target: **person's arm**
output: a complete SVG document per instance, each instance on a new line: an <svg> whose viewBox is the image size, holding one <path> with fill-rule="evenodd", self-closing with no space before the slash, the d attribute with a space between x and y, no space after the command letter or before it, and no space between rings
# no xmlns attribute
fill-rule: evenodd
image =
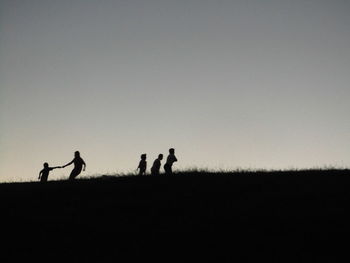
<svg viewBox="0 0 350 263"><path fill-rule="evenodd" d="M177 162L178 161L175 155L174 156L174 162Z"/></svg>
<svg viewBox="0 0 350 263"><path fill-rule="evenodd" d="M142 165L142 159L139 163L138 168L137 166L137 170L140 169L141 169Z"/></svg>
<svg viewBox="0 0 350 263"><path fill-rule="evenodd" d="M86 164L84 160L82 159L83 166L83 170L84 172L86 168Z"/></svg>
<svg viewBox="0 0 350 263"><path fill-rule="evenodd" d="M62 166L55 166L57 167L52 167L52 171L53 169L62 168Z"/></svg>
<svg viewBox="0 0 350 263"><path fill-rule="evenodd" d="M43 171L42 170L39 172L39 176L38 179L40 180L41 179L41 175Z"/></svg>
<svg viewBox="0 0 350 263"><path fill-rule="evenodd" d="M70 165L75 161L73 160L67 164L61 167L64 168L65 168L65 167Z"/></svg>

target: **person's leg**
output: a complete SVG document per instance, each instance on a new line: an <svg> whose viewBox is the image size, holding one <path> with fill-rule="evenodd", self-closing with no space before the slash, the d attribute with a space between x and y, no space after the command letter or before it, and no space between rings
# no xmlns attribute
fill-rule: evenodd
<svg viewBox="0 0 350 263"><path fill-rule="evenodd" d="M164 167L165 172L167 175L171 174L171 167L167 164L165 164Z"/></svg>
<svg viewBox="0 0 350 263"><path fill-rule="evenodd" d="M74 174L75 176L75 172L73 169L70 174L69 178L70 182L72 179L73 181L75 177Z"/></svg>
<svg viewBox="0 0 350 263"><path fill-rule="evenodd" d="M69 180L73 180L80 174L81 170L73 169L69 177Z"/></svg>
<svg viewBox="0 0 350 263"><path fill-rule="evenodd" d="M48 180L47 176L42 176L41 178L41 182L47 182L47 178Z"/></svg>

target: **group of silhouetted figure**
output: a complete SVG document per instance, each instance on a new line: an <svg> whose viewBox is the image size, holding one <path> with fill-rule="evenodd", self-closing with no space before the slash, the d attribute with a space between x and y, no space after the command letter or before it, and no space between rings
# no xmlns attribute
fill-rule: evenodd
<svg viewBox="0 0 350 263"><path fill-rule="evenodd" d="M172 166L174 162L177 162L177 159L175 155L175 151L174 147L169 149L169 154L167 158L166 162L164 166L164 170L166 175L171 175L172 173ZM151 175L158 175L160 174L161 162L163 158L163 154L159 154L157 159L155 159L151 168ZM139 175L145 175L146 173L147 167L147 163L146 158L147 160L147 155L142 153L141 158L141 159L137 168L138 171L139 169Z"/></svg>
<svg viewBox="0 0 350 263"><path fill-rule="evenodd" d="M55 169L60 168L64 168L69 165L74 164L74 168L71 172L68 180L73 180L80 174L82 170L85 171L86 167L86 163L80 156L80 152L76 151L74 155L75 156L73 160L65 165L62 166L50 167L46 161L43 165L45 167L40 171L38 179L42 182L47 182L49 174L49 172ZM177 159L175 155L175 151L174 147L169 149L169 154L166 161L164 165L164 170L166 175L172 175L172 166L174 162L177 162ZM157 159L153 162L153 166L151 168L151 175L160 175L161 162L163 158L163 154L159 154ZM141 159L137 168L139 171L139 175L145 175L147 168L147 155L142 153Z"/></svg>

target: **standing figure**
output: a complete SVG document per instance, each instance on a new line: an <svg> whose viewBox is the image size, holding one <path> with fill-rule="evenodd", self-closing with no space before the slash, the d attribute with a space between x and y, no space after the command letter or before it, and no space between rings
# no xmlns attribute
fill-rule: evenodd
<svg viewBox="0 0 350 263"><path fill-rule="evenodd" d="M49 167L49 165L46 161L43 165L45 167L40 171L38 179L42 182L47 182L49 173L52 170L58 168L63 168L61 167Z"/></svg>
<svg viewBox="0 0 350 263"><path fill-rule="evenodd" d="M159 175L160 171L161 163L162 158L163 160L163 154L159 154L157 159L155 159L155 160L152 167L151 168L151 175Z"/></svg>
<svg viewBox="0 0 350 263"><path fill-rule="evenodd" d="M142 154L141 157L141 159L137 168L138 170L139 168L139 175L145 175L146 173L147 164L146 159L146 154Z"/></svg>
<svg viewBox="0 0 350 263"><path fill-rule="evenodd" d="M177 159L175 155L175 150L174 148L170 148L169 150L169 154L167 158L167 160L164 166L165 173L168 175L171 175L172 173L172 166L174 162L177 162Z"/></svg>
<svg viewBox="0 0 350 263"><path fill-rule="evenodd" d="M70 165L74 163L74 167L69 177L69 180L74 180L81 172L83 168L83 170L84 172L86 168L86 164L84 161L80 156L80 152L78 151L76 151L75 154L75 158L70 162L62 167L63 168Z"/></svg>

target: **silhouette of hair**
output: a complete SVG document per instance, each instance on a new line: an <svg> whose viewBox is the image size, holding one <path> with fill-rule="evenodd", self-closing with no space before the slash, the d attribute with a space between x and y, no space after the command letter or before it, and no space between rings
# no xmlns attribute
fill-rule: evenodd
<svg viewBox="0 0 350 263"><path fill-rule="evenodd" d="M174 148L170 148L169 151L169 153L174 154L175 150Z"/></svg>
<svg viewBox="0 0 350 263"><path fill-rule="evenodd" d="M80 157L80 152L79 151L75 151L75 157Z"/></svg>
<svg viewBox="0 0 350 263"><path fill-rule="evenodd" d="M48 168L49 166L50 165L46 162L43 164L44 168Z"/></svg>
<svg viewBox="0 0 350 263"><path fill-rule="evenodd" d="M159 154L158 157L158 159L162 160L163 158L163 154Z"/></svg>
<svg viewBox="0 0 350 263"><path fill-rule="evenodd" d="M142 154L141 157L142 160L145 160L147 155L146 154Z"/></svg>

